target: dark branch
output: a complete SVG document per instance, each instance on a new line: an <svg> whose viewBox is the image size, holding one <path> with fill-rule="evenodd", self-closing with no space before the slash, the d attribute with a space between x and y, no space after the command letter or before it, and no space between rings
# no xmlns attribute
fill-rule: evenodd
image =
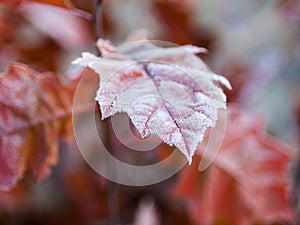
<svg viewBox="0 0 300 225"><path fill-rule="evenodd" d="M97 39L102 38L103 34L102 21L102 4L103 0L96 0L96 4L95 17L95 24ZM101 56L101 53L99 49L99 56Z"/></svg>
<svg viewBox="0 0 300 225"><path fill-rule="evenodd" d="M101 38L102 34L102 28L101 30L102 26L102 4L103 0L96 0L96 9L95 13L96 23L96 30L97 38Z"/></svg>
<svg viewBox="0 0 300 225"><path fill-rule="evenodd" d="M111 181L107 181L107 203L108 215L108 219L107 223L110 225L120 224L119 207L118 189L119 185L118 184ZM95 27L96 31L97 39L102 38L103 38L102 7L103 0L96 0L95 20ZM106 136L105 139L105 143L108 148L109 148L111 153L113 154L115 147L113 144L113 140L111 138L111 132L109 124L110 120L106 119L104 122L105 126L104 127ZM102 54L100 49L98 49L98 53L100 57ZM107 169L115 169L111 167ZM99 114L100 116L100 111Z"/></svg>

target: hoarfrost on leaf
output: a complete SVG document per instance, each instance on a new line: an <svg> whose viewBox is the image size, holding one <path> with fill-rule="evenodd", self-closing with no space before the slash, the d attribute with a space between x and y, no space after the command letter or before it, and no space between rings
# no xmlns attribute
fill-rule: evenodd
<svg viewBox="0 0 300 225"><path fill-rule="evenodd" d="M214 127L216 123L218 110L226 108L226 97L219 85L219 83L230 89L230 84L227 79L210 71L206 64L194 54L205 52L203 48L190 45L179 47L160 48L142 37L142 41L127 43L117 48L113 46L107 41L101 39L96 43L103 56L97 57L89 53L83 53L81 58L76 59L73 63L93 69L100 77L100 83L96 98L100 106L103 119L120 112L126 112L143 138L151 134L157 134L167 145L176 146L185 155L190 164L198 144L202 141L207 127Z"/></svg>

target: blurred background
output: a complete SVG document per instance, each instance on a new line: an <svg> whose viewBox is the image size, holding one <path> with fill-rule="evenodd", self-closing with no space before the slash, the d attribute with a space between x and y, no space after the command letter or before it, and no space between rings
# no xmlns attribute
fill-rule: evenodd
<svg viewBox="0 0 300 225"><path fill-rule="evenodd" d="M215 73L225 75L230 81L234 90L226 92L229 104L236 105L251 114L260 113L265 119L268 133L282 140L292 149L293 161L290 166L290 185L294 184L293 201L297 210L298 194L297 151L299 147L300 113L300 0L266 0L262 1L218 0L108 0L103 2L101 7L102 19L101 29L103 38L110 40L118 46L132 31L142 28L148 30L150 39L169 41L180 45L191 44L207 48L209 53L200 56ZM60 158L50 177L45 181L35 184L29 175L10 192L0 192L0 225L29 225L80 224L92 225L109 224L112 219L114 224L154 225L185 224L183 225L209 224L191 217L187 205L170 196L178 177L173 177L162 183L145 187L129 187L111 184L90 169L83 160L75 145L60 141ZM92 18L85 18L80 13L44 4L37 4L25 1L16 7L0 1L0 68L2 72L11 61L18 61L26 64L40 72L53 71L66 81L76 78L76 71L69 64L83 51L95 52L96 28ZM95 10L95 1L73 0L74 7L93 15ZM275 221L268 223L253 220L253 224L292 224L286 221ZM243 224L238 222L229 222L225 220L219 220L211 224ZM112 203L111 196L116 196L118 204Z"/></svg>

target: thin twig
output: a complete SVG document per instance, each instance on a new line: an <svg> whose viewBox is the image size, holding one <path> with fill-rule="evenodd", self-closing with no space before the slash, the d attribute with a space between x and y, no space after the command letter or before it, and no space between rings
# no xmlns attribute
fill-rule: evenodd
<svg viewBox="0 0 300 225"><path fill-rule="evenodd" d="M96 4L95 17L95 24L97 39L102 38L103 36L103 29L102 12L102 6L103 0L96 0ZM100 57L102 54L100 50L98 48L99 54Z"/></svg>
<svg viewBox="0 0 300 225"><path fill-rule="evenodd" d="M119 205L119 185L116 183L112 181L108 180L107 187L107 199L108 215L108 219L109 225L113 225L120 224ZM107 119L104 121L105 125L104 129L106 130L106 139L105 137L106 142L106 146L110 151L111 154L114 154L115 150L115 148L112 136L111 119ZM109 166L108 170L114 170L111 172L114 172L115 168L113 164Z"/></svg>

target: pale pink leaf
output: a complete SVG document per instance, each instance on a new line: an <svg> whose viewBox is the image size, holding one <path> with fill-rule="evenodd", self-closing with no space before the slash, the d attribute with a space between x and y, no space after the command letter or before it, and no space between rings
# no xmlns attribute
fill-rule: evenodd
<svg viewBox="0 0 300 225"><path fill-rule="evenodd" d="M71 49L78 48L85 45L89 42L90 38L89 32L84 23L81 19L74 15L73 11L58 7L48 4L41 4L33 2L26 2L21 5L20 10L26 19L32 23L37 29L53 38L58 43L63 47L67 49Z"/></svg>
<svg viewBox="0 0 300 225"><path fill-rule="evenodd" d="M230 84L227 79L211 72L205 63L193 54L205 51L204 49L189 45L182 47L161 48L146 40L132 43L127 43L117 48L110 45L108 41L99 40L97 46L102 53L102 57L91 56L91 54L84 53L81 58L77 59L72 63L90 67L100 76L100 86L97 92L96 99L99 103L103 119L120 112L126 112L143 138L151 134L157 134L163 141L169 145L178 147L187 158L190 164L198 144L202 141L207 128L215 126L217 118L218 109L226 109L226 97L219 85L219 82L230 89Z"/></svg>

